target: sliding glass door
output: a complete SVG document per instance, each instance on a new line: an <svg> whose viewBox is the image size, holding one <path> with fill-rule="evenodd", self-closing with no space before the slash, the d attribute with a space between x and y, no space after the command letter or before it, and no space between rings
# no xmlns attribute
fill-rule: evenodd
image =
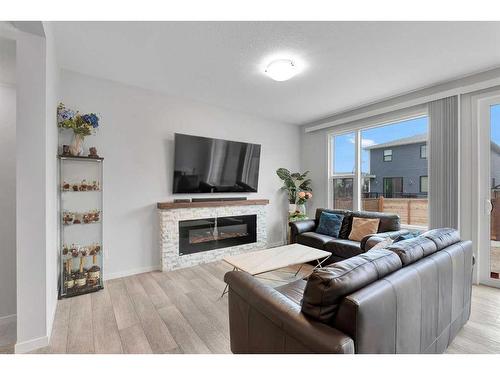
<svg viewBox="0 0 500 375"><path fill-rule="evenodd" d="M399 215L403 225L424 228L428 225L428 168L427 151L428 117L424 114L412 118L380 124L372 124L347 133L334 133L330 135L330 177L329 181L330 207L340 209L348 209L395 213Z"/></svg>
<svg viewBox="0 0 500 375"><path fill-rule="evenodd" d="M480 101L479 110L479 180L480 198L481 196L479 219L479 278L481 283L493 286L500 287L500 97L496 96Z"/></svg>

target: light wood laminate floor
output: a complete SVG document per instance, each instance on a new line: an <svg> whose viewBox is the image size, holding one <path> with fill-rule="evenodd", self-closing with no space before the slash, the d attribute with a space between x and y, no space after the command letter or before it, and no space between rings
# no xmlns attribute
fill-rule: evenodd
<svg viewBox="0 0 500 375"><path fill-rule="evenodd" d="M220 294L224 287L223 275L232 268L222 261L171 272L153 272L107 281L103 291L60 301L57 308L50 345L36 353L230 353L227 305L227 296L219 300ZM500 353L500 290L482 286L474 286L471 318L448 349L447 353ZM263 275L265 282L273 286L281 285L276 280L291 280L296 268L291 267ZM302 269L301 273L307 274L308 269Z"/></svg>

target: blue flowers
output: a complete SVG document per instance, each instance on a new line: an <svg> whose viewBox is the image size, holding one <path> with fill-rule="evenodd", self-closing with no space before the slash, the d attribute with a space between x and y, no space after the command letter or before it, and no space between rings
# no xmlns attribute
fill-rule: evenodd
<svg viewBox="0 0 500 375"><path fill-rule="evenodd" d="M91 125L93 129L96 129L99 125L99 119L96 114L92 113L83 115L82 116L83 121Z"/></svg>

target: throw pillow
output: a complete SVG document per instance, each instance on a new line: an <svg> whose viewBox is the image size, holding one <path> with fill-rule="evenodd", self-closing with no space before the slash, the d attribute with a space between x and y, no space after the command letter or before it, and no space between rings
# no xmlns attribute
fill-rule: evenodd
<svg viewBox="0 0 500 375"><path fill-rule="evenodd" d="M392 244L394 241L390 238L389 237L383 240L384 241L379 242L370 249L370 251L373 250L383 249L388 246Z"/></svg>
<svg viewBox="0 0 500 375"><path fill-rule="evenodd" d="M401 241L418 237L420 234L420 232L416 231L412 232L410 232L405 234L399 235L394 241L394 243Z"/></svg>
<svg viewBox="0 0 500 375"><path fill-rule="evenodd" d="M364 237L370 234L374 234L378 232L378 228L380 219L372 219L356 217L353 217L352 228L348 238L351 240L360 242Z"/></svg>
<svg viewBox="0 0 500 375"><path fill-rule="evenodd" d="M343 215L324 212L322 212L319 220L319 224L316 230L316 233L327 235L333 237L338 238L339 233L344 217Z"/></svg>

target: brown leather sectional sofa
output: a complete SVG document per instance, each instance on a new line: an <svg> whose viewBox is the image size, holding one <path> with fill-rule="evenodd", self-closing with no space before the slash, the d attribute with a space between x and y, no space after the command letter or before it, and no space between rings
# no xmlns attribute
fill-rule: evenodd
<svg viewBox="0 0 500 375"><path fill-rule="evenodd" d="M456 230L446 228L429 231L418 237L394 243L385 249L373 250L315 271L307 280L299 280L275 289L265 285L259 279L241 271L228 272L224 277L229 286L229 308L231 347L232 353L443 353L470 316L473 261L471 241L461 241Z"/></svg>
<svg viewBox="0 0 500 375"><path fill-rule="evenodd" d="M291 237L291 243L297 243L327 251L333 253L325 264L336 262L364 253L367 249L367 242L375 233L367 236L359 242L348 239L351 229L352 221L353 217L370 218L376 218L380 220L377 237L382 238L390 237L394 239L400 235L408 233L408 230L401 229L400 224L400 216L393 214L364 211L332 210L320 208L316 212L316 216L314 220L307 220L294 222L290 223ZM343 215L344 219L339 234L339 238L336 238L321 234L315 232L322 212L334 213Z"/></svg>

